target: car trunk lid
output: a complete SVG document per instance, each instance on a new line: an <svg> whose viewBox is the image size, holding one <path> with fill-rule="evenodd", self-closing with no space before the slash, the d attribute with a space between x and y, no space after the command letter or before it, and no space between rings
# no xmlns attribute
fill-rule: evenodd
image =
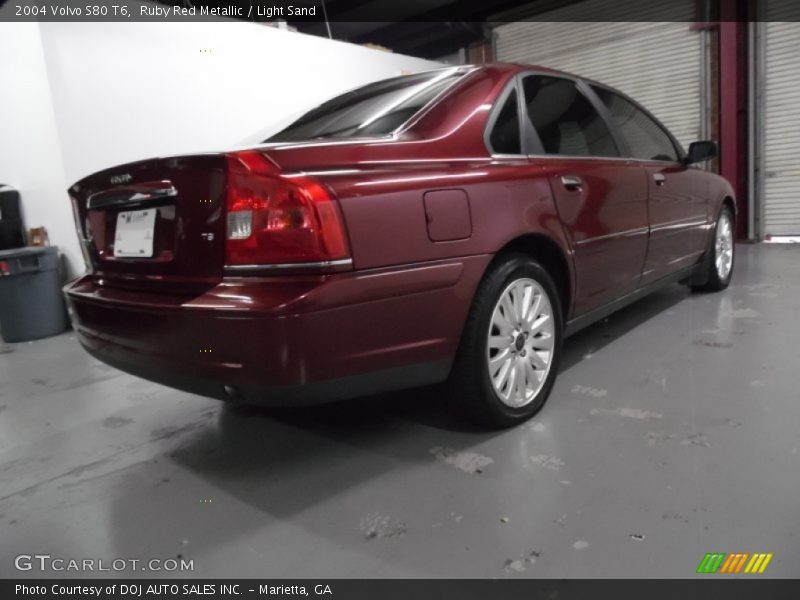
<svg viewBox="0 0 800 600"><path fill-rule="evenodd" d="M226 163L224 154L201 154L188 156L149 159L112 168L91 175L74 184L69 191L86 257L102 285L170 292L178 292L207 289L219 282L223 275L225 255L225 201Z"/></svg>

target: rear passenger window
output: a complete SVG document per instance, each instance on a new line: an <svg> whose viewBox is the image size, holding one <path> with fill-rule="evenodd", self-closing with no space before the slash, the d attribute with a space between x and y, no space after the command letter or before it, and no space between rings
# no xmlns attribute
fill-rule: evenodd
<svg viewBox="0 0 800 600"><path fill-rule="evenodd" d="M491 131L489 141L493 153L500 154L521 154L521 142L518 112L517 94L515 88L505 100Z"/></svg>
<svg viewBox="0 0 800 600"><path fill-rule="evenodd" d="M668 134L656 122L630 102L621 96L606 89L593 87L593 89L608 108L617 127L627 143L634 158L650 160L677 161L678 157L676 150Z"/></svg>
<svg viewBox="0 0 800 600"><path fill-rule="evenodd" d="M523 85L527 115L540 138L546 154L577 156L619 156L619 152L608 127L589 100L580 92L573 81L545 76L530 76L524 79Z"/></svg>

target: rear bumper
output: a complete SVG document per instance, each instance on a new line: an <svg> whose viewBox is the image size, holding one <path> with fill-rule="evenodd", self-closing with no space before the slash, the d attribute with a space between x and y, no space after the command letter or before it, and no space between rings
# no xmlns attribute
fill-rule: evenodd
<svg viewBox="0 0 800 600"><path fill-rule="evenodd" d="M227 278L202 294L162 294L109 287L100 275L87 275L67 285L65 291L75 329L83 347L97 358L126 372L181 389L217 398L230 397L230 392L249 403L283 405L324 402L440 381L447 377L474 290L490 257L477 257L323 276L247 277Z"/></svg>

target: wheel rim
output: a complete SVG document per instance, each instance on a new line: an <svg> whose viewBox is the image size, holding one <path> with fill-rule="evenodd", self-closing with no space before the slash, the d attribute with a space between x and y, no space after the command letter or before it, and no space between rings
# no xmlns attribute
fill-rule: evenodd
<svg viewBox="0 0 800 600"><path fill-rule="evenodd" d="M501 294L494 308L488 333L486 360L491 381L500 400L509 407L520 408L532 402L543 388L551 367L555 342L555 324L551 301L546 292L540 284L530 278L521 278L510 283Z"/></svg>
<svg viewBox="0 0 800 600"><path fill-rule="evenodd" d="M720 280L726 280L732 269L734 247L733 240L733 233L731 221L727 213L723 212L720 216L717 227L715 245L715 264L718 276Z"/></svg>

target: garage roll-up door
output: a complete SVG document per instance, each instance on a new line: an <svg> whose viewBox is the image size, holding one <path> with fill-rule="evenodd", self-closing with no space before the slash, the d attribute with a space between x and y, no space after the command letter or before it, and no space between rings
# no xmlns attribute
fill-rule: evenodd
<svg viewBox="0 0 800 600"><path fill-rule="evenodd" d="M577 5L536 14L537 21L521 21L502 24L495 27L497 60L526 63L564 70L614 86L640 102L668 127L685 148L701 136L701 78L703 59L700 34L691 28L695 8L693 0L677 0L670 8L670 17L684 22L608 22L616 18L623 19L634 10L642 18L642 3L629 0L588 0ZM593 19L606 22L563 21L576 18ZM653 3L659 15L665 11L661 3Z"/></svg>
<svg viewBox="0 0 800 600"><path fill-rule="evenodd" d="M769 236L800 235L800 21L800 4L795 0L770 0L767 5L767 21L764 25L764 91L762 112L763 124L763 155L764 177L762 182L764 214L764 233Z"/></svg>

